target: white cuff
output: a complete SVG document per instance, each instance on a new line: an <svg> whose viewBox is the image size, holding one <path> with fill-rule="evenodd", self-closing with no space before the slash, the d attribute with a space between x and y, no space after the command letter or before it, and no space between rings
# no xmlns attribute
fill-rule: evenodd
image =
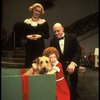
<svg viewBox="0 0 100 100"><path fill-rule="evenodd" d="M70 62L73 64L76 66L78 65L74 62Z"/></svg>
<svg viewBox="0 0 100 100"><path fill-rule="evenodd" d="M60 71L59 67L55 66L53 66L53 70L54 68L57 72L61 72Z"/></svg>

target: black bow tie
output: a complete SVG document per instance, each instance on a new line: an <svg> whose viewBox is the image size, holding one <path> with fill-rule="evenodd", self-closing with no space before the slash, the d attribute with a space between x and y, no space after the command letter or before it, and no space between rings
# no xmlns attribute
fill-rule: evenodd
<svg viewBox="0 0 100 100"><path fill-rule="evenodd" d="M65 39L64 38L65 36L62 37L57 40Z"/></svg>

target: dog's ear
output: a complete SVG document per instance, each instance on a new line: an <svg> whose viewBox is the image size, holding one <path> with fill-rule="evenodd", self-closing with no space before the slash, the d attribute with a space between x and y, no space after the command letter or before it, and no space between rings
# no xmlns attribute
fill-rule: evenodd
<svg viewBox="0 0 100 100"><path fill-rule="evenodd" d="M39 61L40 57L39 57L36 59L36 63L39 64Z"/></svg>
<svg viewBox="0 0 100 100"><path fill-rule="evenodd" d="M32 61L32 63L36 63L39 64L39 57L37 58L36 59Z"/></svg>
<svg viewBox="0 0 100 100"><path fill-rule="evenodd" d="M32 61L32 63L36 63L36 60L38 59L36 59Z"/></svg>

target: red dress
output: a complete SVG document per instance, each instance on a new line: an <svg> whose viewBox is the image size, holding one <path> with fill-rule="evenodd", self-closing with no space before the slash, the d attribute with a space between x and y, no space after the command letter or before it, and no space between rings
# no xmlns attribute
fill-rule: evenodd
<svg viewBox="0 0 100 100"><path fill-rule="evenodd" d="M56 100L70 100L70 94L68 86L64 77L62 66L62 64L61 63L57 63L56 66L52 67L57 70L56 77Z"/></svg>

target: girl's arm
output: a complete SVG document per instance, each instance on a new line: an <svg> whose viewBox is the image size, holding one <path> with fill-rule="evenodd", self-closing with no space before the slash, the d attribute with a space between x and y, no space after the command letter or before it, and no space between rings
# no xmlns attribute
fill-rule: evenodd
<svg viewBox="0 0 100 100"><path fill-rule="evenodd" d="M33 63L31 68L26 71L23 75L33 75L34 71L37 70L37 64L35 63Z"/></svg>
<svg viewBox="0 0 100 100"><path fill-rule="evenodd" d="M46 73L48 74L56 74L57 70L53 69L50 71Z"/></svg>
<svg viewBox="0 0 100 100"><path fill-rule="evenodd" d="M32 75L33 73L33 68L29 68L31 69L27 69L29 70L27 71L22 75Z"/></svg>
<svg viewBox="0 0 100 100"><path fill-rule="evenodd" d="M60 70L58 66L53 66L52 70L47 73L48 74L57 74L55 73L60 72Z"/></svg>

